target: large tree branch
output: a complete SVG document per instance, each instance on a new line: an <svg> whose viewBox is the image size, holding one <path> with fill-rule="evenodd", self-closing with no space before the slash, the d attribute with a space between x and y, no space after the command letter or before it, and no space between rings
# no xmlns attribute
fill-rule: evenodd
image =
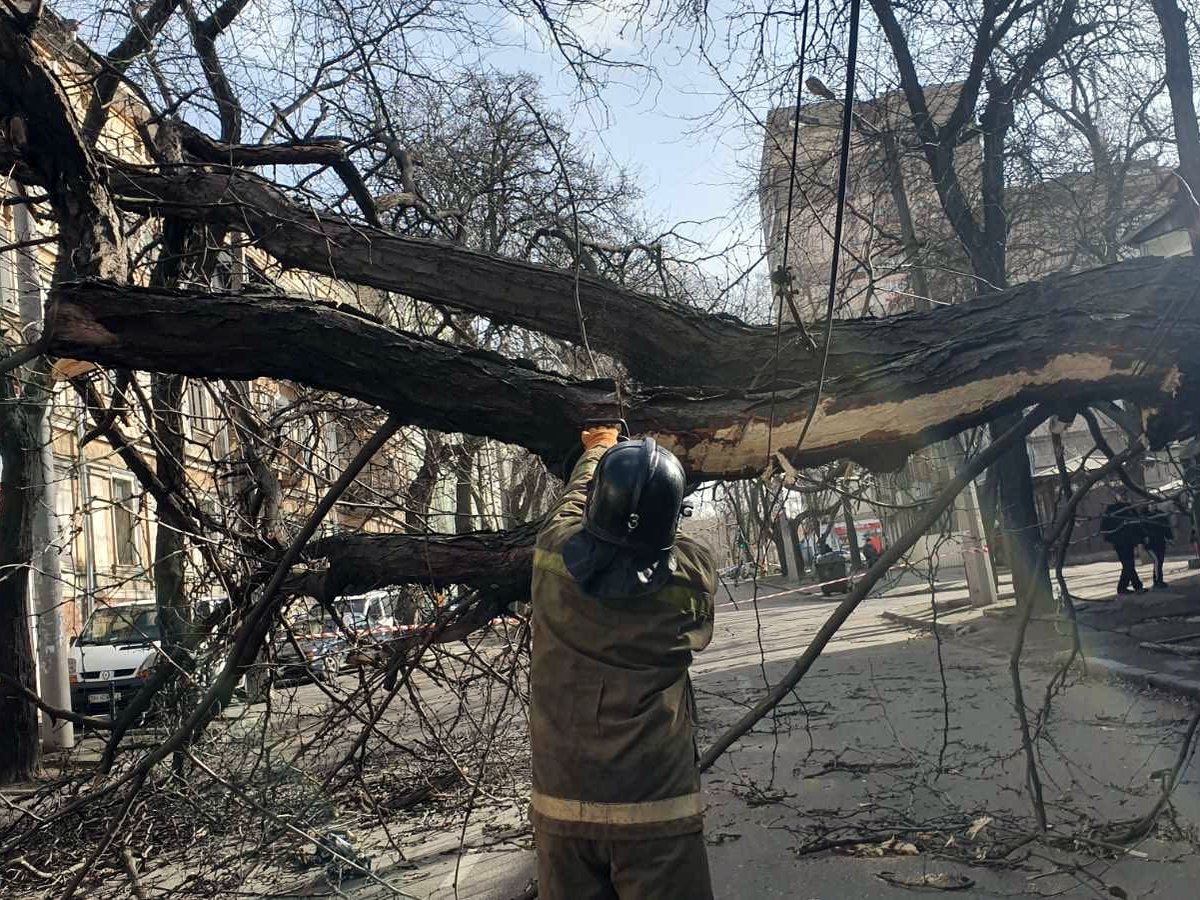
<svg viewBox="0 0 1200 900"><path fill-rule="evenodd" d="M889 0L869 0L896 61L901 83L931 176L944 209L957 236L973 259L984 250L984 238L981 226L965 196L954 162L959 130L973 110L978 94L983 67L975 65L976 59L985 48L990 53L991 18L985 17L977 34L971 72L950 115L949 124L956 124L953 132L949 127L940 128L934 123L911 52L908 39L896 17Z"/></svg>
<svg viewBox="0 0 1200 900"><path fill-rule="evenodd" d="M0 107L9 118L9 136L15 151L45 187L59 223L62 250L55 265L58 272L71 272L77 277L124 277L125 261L121 252L122 240L104 180L79 132L71 104L61 83L41 59L29 36L16 29L8 14L0 9ZM14 132L13 122L21 123Z"/></svg>
<svg viewBox="0 0 1200 900"><path fill-rule="evenodd" d="M804 446L797 446L812 399L813 383L772 391L643 388L630 394L619 408L610 382L577 382L486 352L468 351L386 328L375 322L322 304L257 295L221 295L86 283L60 285L53 293L56 317L51 350L59 355L130 368L206 377L286 379L351 396L393 412L405 422L442 431L476 434L522 445L555 464L574 444L583 419L624 413L633 430L653 434L680 454L694 479L729 478L758 474L766 464L768 446L781 451L798 468L847 457L875 468L895 467L910 450L1037 401L1073 406L1097 398L1129 397L1153 408L1169 399L1200 360L1200 310L1193 301L1200 275L1200 264L1190 259L1141 259L998 292L966 304L892 317L835 323L834 345L874 347L826 383Z"/></svg>
<svg viewBox="0 0 1200 900"><path fill-rule="evenodd" d="M580 340L580 324L574 301L575 276L573 272L475 252L450 244L401 236L309 210L294 203L276 186L248 172L182 171L165 175L118 164L113 175L120 204L135 210L168 210L172 216L249 232L262 248L286 267L299 268L466 311L570 341ZM729 384L738 372L750 380L745 364L746 356L772 347L775 330L753 328L728 317L710 316L669 301L636 293L583 273L579 277L579 298L590 343L595 349L625 361L635 376L657 383Z"/></svg>
<svg viewBox="0 0 1200 900"><path fill-rule="evenodd" d="M312 542L305 557L328 560L328 569L302 575L288 588L315 596L330 598L349 593L360 593L391 585L420 583L437 587L458 584L489 592L515 584L527 585L531 576L533 546L539 523L532 523L502 532L473 532L455 535L437 534L342 534Z"/></svg>
<svg viewBox="0 0 1200 900"><path fill-rule="evenodd" d="M380 227L376 204L357 168L348 156L348 142L338 138L319 138L275 144L232 144L215 141L197 129L183 122L174 125L179 131L183 148L196 159L213 164L240 167L291 165L327 165L336 172L357 204L368 223L374 227Z"/></svg>
<svg viewBox="0 0 1200 900"><path fill-rule="evenodd" d="M241 140L242 116L240 104L225 73L224 68L216 49L216 38L228 27L247 4L249 0L227 0L207 19L200 21L190 3L185 1L184 5L194 46L216 104L221 125L221 140L227 143L236 143Z"/></svg>

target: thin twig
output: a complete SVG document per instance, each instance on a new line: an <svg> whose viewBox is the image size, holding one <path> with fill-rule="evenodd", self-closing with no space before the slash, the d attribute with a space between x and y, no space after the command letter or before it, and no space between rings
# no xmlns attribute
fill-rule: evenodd
<svg viewBox="0 0 1200 900"><path fill-rule="evenodd" d="M113 725L112 721L83 715L70 711L51 706L44 701L33 691L6 673L0 671L0 682L24 696L27 701L35 705L53 721L64 720L74 724L99 730L107 730L112 729Z"/></svg>
<svg viewBox="0 0 1200 900"><path fill-rule="evenodd" d="M755 706L716 740L705 752L699 762L701 771L708 769L724 752L766 715L800 682L835 634L890 567L904 554L932 527L965 486L999 458L1018 440L1022 440L1051 414L1046 406L1038 406L966 465L937 495L915 520L911 527L895 542L888 546L850 593L833 612L789 671Z"/></svg>
<svg viewBox="0 0 1200 900"><path fill-rule="evenodd" d="M1048 827L1040 777L1037 765L1020 676L1020 662L1027 630L1032 617L1035 599L1032 595L1017 603L1020 613L1009 662L1009 667L1014 696L1014 704L1019 722L1023 749L1026 761L1026 776L1039 829L1044 833ZM1114 470L1120 469L1129 458L1143 451L1142 445L1136 442L1096 471L1090 474L1059 512L1049 532L1045 535L1033 567L1032 572L1043 571L1047 564L1048 547L1064 532L1068 522L1073 521L1075 510L1090 488Z"/></svg>
<svg viewBox="0 0 1200 900"><path fill-rule="evenodd" d="M145 782L149 772L148 768L139 772L132 780L127 797L118 815L114 818L102 840L98 843L94 852L80 869L74 873L72 878L62 893L60 900L71 900L82 881L94 867L114 838L116 833L124 822L134 801Z"/></svg>
<svg viewBox="0 0 1200 900"><path fill-rule="evenodd" d="M359 863L340 854L328 843L288 822L257 802L243 790L218 774L189 750L185 750L187 757L194 765L227 790L236 798L278 826L301 837L326 851L339 862L359 872L366 877L390 890L394 896L415 900L419 899L401 890Z"/></svg>
<svg viewBox="0 0 1200 900"><path fill-rule="evenodd" d="M1145 815L1131 824L1123 831L1115 835L1109 835L1107 839L1119 845L1139 840L1148 834L1167 805L1175 789L1179 783L1182 772L1190 757L1194 738L1200 725L1200 710L1191 719L1174 764L1160 796L1150 811Z"/></svg>

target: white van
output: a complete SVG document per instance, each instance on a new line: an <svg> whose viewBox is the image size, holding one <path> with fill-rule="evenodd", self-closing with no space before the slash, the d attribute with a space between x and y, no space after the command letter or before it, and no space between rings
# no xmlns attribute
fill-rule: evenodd
<svg viewBox="0 0 1200 900"><path fill-rule="evenodd" d="M129 701L148 676L160 641L156 605L149 603L97 607L88 618L80 634L72 639L72 651L68 661L73 709L77 712L107 711L112 712Z"/></svg>
<svg viewBox="0 0 1200 900"><path fill-rule="evenodd" d="M341 613L343 621L354 630L361 633L365 632L377 638L386 637L401 627L411 625L413 616L410 610L405 614L404 609L396 609L400 604L396 597L384 590L377 590L361 595L347 596L335 601L335 606Z"/></svg>

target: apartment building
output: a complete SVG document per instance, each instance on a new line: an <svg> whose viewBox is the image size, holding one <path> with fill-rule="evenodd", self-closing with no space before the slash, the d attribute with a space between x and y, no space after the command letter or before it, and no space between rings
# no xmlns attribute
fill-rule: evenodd
<svg viewBox="0 0 1200 900"><path fill-rule="evenodd" d="M934 303L964 303L974 295L970 267L943 213L901 91L891 91L855 104L846 198L845 227L834 317L894 314ZM788 266L796 309L803 322L820 322L826 315L843 107L842 101L830 100L770 111L763 149L759 193L765 246L776 286ZM1119 223L1155 217L1166 201L1162 188L1164 169L1140 163L1125 173L1118 204L1094 172L1071 172L1010 190L1009 262L1013 281L1030 280L1132 254L1121 240ZM956 466L961 451L950 442L937 443L914 454L900 472L876 477L876 497L886 503L877 509L887 541L902 533L915 517L911 506L931 497ZM1042 426L1028 440L1041 518L1050 519L1057 495L1057 473L1049 426ZM1188 243L1171 230L1178 224L1167 213L1156 229L1148 225L1134 240L1149 253L1176 252ZM956 169L965 185L977 184L981 159L979 139L965 141L956 152ZM927 102L935 120L944 120L959 97L959 84L926 88ZM1062 431L1071 464L1078 465L1093 441L1081 420ZM1154 487L1179 477L1169 461L1148 455L1143 468L1148 486ZM1076 536L1080 553L1096 552L1096 529L1080 529ZM1110 444L1124 446L1124 436L1114 424L1100 420ZM933 532L966 530L957 512ZM938 554L947 565L956 562L955 542L942 545ZM855 520L867 520L876 514L861 503L855 510ZM917 558L931 551L928 541L913 551Z"/></svg>

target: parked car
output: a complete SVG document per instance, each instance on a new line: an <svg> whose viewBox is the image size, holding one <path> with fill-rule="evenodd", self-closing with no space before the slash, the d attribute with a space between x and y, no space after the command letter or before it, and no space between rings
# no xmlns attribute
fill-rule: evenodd
<svg viewBox="0 0 1200 900"><path fill-rule="evenodd" d="M80 634L72 639L72 650L68 662L73 710L81 713L104 712L114 713L131 699L149 674L161 637L158 625L157 610L154 604L130 604L97 607L87 619Z"/></svg>
<svg viewBox="0 0 1200 900"><path fill-rule="evenodd" d="M275 678L282 682L306 681L315 679L329 682L377 643L393 639L400 632L412 626L413 608L386 591L374 591L370 593L339 598L334 604L336 619L320 601L312 601L291 625L291 637L285 631L277 635L274 642Z"/></svg>
<svg viewBox="0 0 1200 900"><path fill-rule="evenodd" d="M286 632L277 635L274 647L275 677L278 682L291 682L317 680L328 682L336 678L344 665L349 648L349 643L343 631L320 603L313 603L306 611L305 615L291 626L290 635Z"/></svg>
<svg viewBox="0 0 1200 900"><path fill-rule="evenodd" d="M821 584L821 591L823 595L849 592L852 583L848 577L849 569L849 563L847 555L840 551L832 551L818 555L815 560L815 567L818 580Z"/></svg>

